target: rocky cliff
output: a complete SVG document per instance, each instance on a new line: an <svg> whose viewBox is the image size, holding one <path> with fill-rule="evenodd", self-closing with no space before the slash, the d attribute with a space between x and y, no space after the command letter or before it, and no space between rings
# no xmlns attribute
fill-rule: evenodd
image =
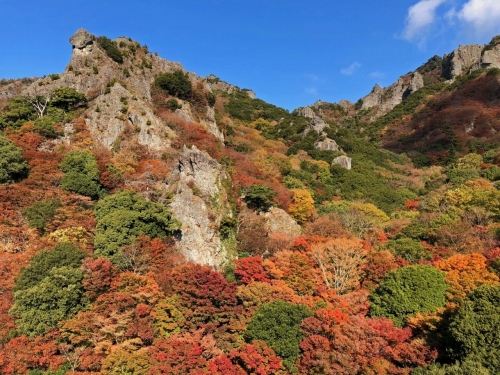
<svg viewBox="0 0 500 375"><path fill-rule="evenodd" d="M170 111L168 116L158 114L158 104L153 102L155 97L151 87L157 75L180 70L187 73L192 86L204 93L224 89L219 85L212 85L204 78L186 72L179 63L167 61L149 52L146 47L128 38L122 37L110 42L118 49L121 60L109 53L97 37L80 28L69 40L73 48L71 59L64 72L39 79L23 89L22 94L31 97L42 95L48 98L57 87L71 87L87 96L88 102L82 117L95 147L105 147L116 157L132 150L144 150L151 159L168 156L169 160L176 159L170 172L162 172L153 168L140 175L129 174L125 179L124 185L137 190L145 197L153 199L156 190L162 197L159 201L168 202L167 196L171 196L169 207L182 226L177 244L179 249L188 260L218 268L226 261L228 254L220 235L220 221L233 216L224 185L231 186L230 178L220 164L206 153L193 146L189 148L178 144L180 139L179 130L173 130L171 124L176 122L190 123L193 129L199 127L211 133L219 143L219 147L223 147L224 136L217 124L213 107L196 102L176 98L180 108ZM63 126L66 136L56 141L71 145L74 128L72 122ZM156 175L164 173L153 185L147 183L148 173ZM224 88L230 90L230 85Z"/></svg>
<svg viewBox="0 0 500 375"><path fill-rule="evenodd" d="M178 244L180 249L187 259L202 264L208 264L214 267L218 267L223 264L227 256L227 250L221 240L219 229L223 219L233 216L223 184L229 177L222 166L205 152L199 150L193 145L190 149L185 146L180 156L170 179L170 188L174 195L170 207L175 217L182 222L181 234Z"/></svg>

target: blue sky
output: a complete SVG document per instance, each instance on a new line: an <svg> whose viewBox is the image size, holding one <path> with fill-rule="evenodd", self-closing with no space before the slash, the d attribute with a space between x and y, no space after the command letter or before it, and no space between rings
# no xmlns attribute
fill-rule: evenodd
<svg viewBox="0 0 500 375"><path fill-rule="evenodd" d="M450 52L460 44L485 44L494 36L500 34L500 0L353 0L349 1L319 0L145 0L141 1L91 0L0 0L0 78L10 78L40 76L63 71L70 58L72 49L67 39L81 26L96 35L114 38L120 36L131 37L166 59L179 62L188 70L203 76L213 73L229 83L254 90L259 98L290 110L320 100L334 102L344 99L355 101L369 92L375 83L387 87L400 76L415 69L433 55Z"/></svg>

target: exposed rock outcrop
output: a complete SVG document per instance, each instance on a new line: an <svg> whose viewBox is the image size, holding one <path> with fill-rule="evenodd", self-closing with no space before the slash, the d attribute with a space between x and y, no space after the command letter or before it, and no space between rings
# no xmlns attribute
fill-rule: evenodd
<svg viewBox="0 0 500 375"><path fill-rule="evenodd" d="M455 50L449 54L445 55L443 61L443 77L447 79L453 79L457 76L463 73L464 70L467 70L477 63L481 60L481 53L484 46L476 45L460 45L458 49Z"/></svg>
<svg viewBox="0 0 500 375"><path fill-rule="evenodd" d="M314 144L315 148L322 150L337 151L343 151L337 143L333 139L329 138L325 138L324 140L315 142Z"/></svg>
<svg viewBox="0 0 500 375"><path fill-rule="evenodd" d="M73 47L74 48L81 50L88 46L88 45L92 44L94 39L91 34L86 31L85 29L81 28L69 39L69 40Z"/></svg>
<svg viewBox="0 0 500 375"><path fill-rule="evenodd" d="M496 45L495 47L489 50L485 50L481 61L481 67L486 69L495 68L500 68L500 45Z"/></svg>
<svg viewBox="0 0 500 375"><path fill-rule="evenodd" d="M412 92L414 92L424 87L424 79L422 75L417 71L415 71L412 76L411 79L410 83L408 87L408 91L411 93Z"/></svg>
<svg viewBox="0 0 500 375"><path fill-rule="evenodd" d="M240 90L248 95L250 98L255 99L256 95L252 90L246 89L241 89L238 87L221 80L217 77L212 74L207 77L203 79L207 86L213 91L221 91L226 93L231 94Z"/></svg>
<svg viewBox="0 0 500 375"><path fill-rule="evenodd" d="M301 234L301 228L299 224L287 213L283 210L276 207L272 207L269 211L262 214L264 218L264 224L269 233L283 233L290 236L299 235Z"/></svg>
<svg viewBox="0 0 500 375"><path fill-rule="evenodd" d="M373 107L377 107L375 115L377 117L386 113L393 109L397 105L401 103L408 95L424 87L424 81L423 76L418 72L416 71L410 75L409 74L398 78L397 82L386 88L382 88L377 84L375 85L370 93L362 99L362 109L369 109Z"/></svg>
<svg viewBox="0 0 500 375"><path fill-rule="evenodd" d="M328 126L328 124L320 117L315 114L311 107L307 106L306 107L302 107L297 110L297 113L302 116L311 119L310 123L308 124L308 128L305 129L304 134L305 135L311 130L315 130L318 134L322 134L324 128Z"/></svg>
<svg viewBox="0 0 500 375"><path fill-rule="evenodd" d="M352 159L344 155L340 156L339 156L333 159L332 164L332 165L335 164L339 165L344 168L349 170L351 169L351 165Z"/></svg>
<svg viewBox="0 0 500 375"><path fill-rule="evenodd" d="M110 149L119 141L122 133L127 126L133 126L135 140L141 145L147 146L150 150L159 152L170 145L170 138L173 138L174 132L155 116L146 102L141 99L136 98L126 89L117 82L110 89L110 93L97 97L93 105L87 112L86 123L92 135L93 139L97 140Z"/></svg>
<svg viewBox="0 0 500 375"><path fill-rule="evenodd" d="M175 218L181 221L182 225L181 230L182 234L178 244L179 248L187 259L200 264L205 264L218 268L226 259L227 251L223 245L218 230L222 219L233 216L232 214L222 182L227 176L223 167L206 153L193 146L190 150L185 146L172 175L171 187L175 193L170 207Z"/></svg>
<svg viewBox="0 0 500 375"><path fill-rule="evenodd" d="M382 99L384 92L384 90L377 84L375 84L370 93L366 96L362 98L362 109L368 109L375 106L380 106L382 103Z"/></svg>

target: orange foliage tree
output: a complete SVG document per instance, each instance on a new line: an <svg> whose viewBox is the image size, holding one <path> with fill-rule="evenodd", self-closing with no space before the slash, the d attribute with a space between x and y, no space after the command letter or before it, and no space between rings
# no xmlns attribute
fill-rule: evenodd
<svg viewBox="0 0 500 375"><path fill-rule="evenodd" d="M361 274L360 266L366 258L367 252L366 246L362 241L353 239L343 238L336 238L312 246L311 255L314 260L320 268L322 277L328 289L335 289L340 294L346 293L359 285Z"/></svg>

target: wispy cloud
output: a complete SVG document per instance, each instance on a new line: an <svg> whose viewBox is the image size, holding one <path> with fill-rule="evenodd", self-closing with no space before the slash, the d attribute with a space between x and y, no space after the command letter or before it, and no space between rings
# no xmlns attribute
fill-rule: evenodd
<svg viewBox="0 0 500 375"><path fill-rule="evenodd" d="M468 0L458 12L454 13L459 19L473 26L476 32L482 34L491 34L500 30L500 0Z"/></svg>
<svg viewBox="0 0 500 375"><path fill-rule="evenodd" d="M305 91L308 94L312 95L316 95L318 94L318 90L317 89L313 87L308 87L310 88L306 88Z"/></svg>
<svg viewBox="0 0 500 375"><path fill-rule="evenodd" d="M355 72L361 65L360 63L356 61L346 68L340 70L341 74L346 75L351 75L355 73Z"/></svg>
<svg viewBox="0 0 500 375"><path fill-rule="evenodd" d="M377 71L373 71L375 72L370 73L370 75L372 78L381 79L385 78L386 76L387 75L383 72Z"/></svg>
<svg viewBox="0 0 500 375"><path fill-rule="evenodd" d="M318 75L314 74L306 74L306 77L312 81L316 82L320 80L320 77Z"/></svg>
<svg viewBox="0 0 500 375"><path fill-rule="evenodd" d="M410 41L423 38L428 27L433 24L436 18L436 9L447 0L422 0L409 8L406 20L406 24L401 36L404 39Z"/></svg>

